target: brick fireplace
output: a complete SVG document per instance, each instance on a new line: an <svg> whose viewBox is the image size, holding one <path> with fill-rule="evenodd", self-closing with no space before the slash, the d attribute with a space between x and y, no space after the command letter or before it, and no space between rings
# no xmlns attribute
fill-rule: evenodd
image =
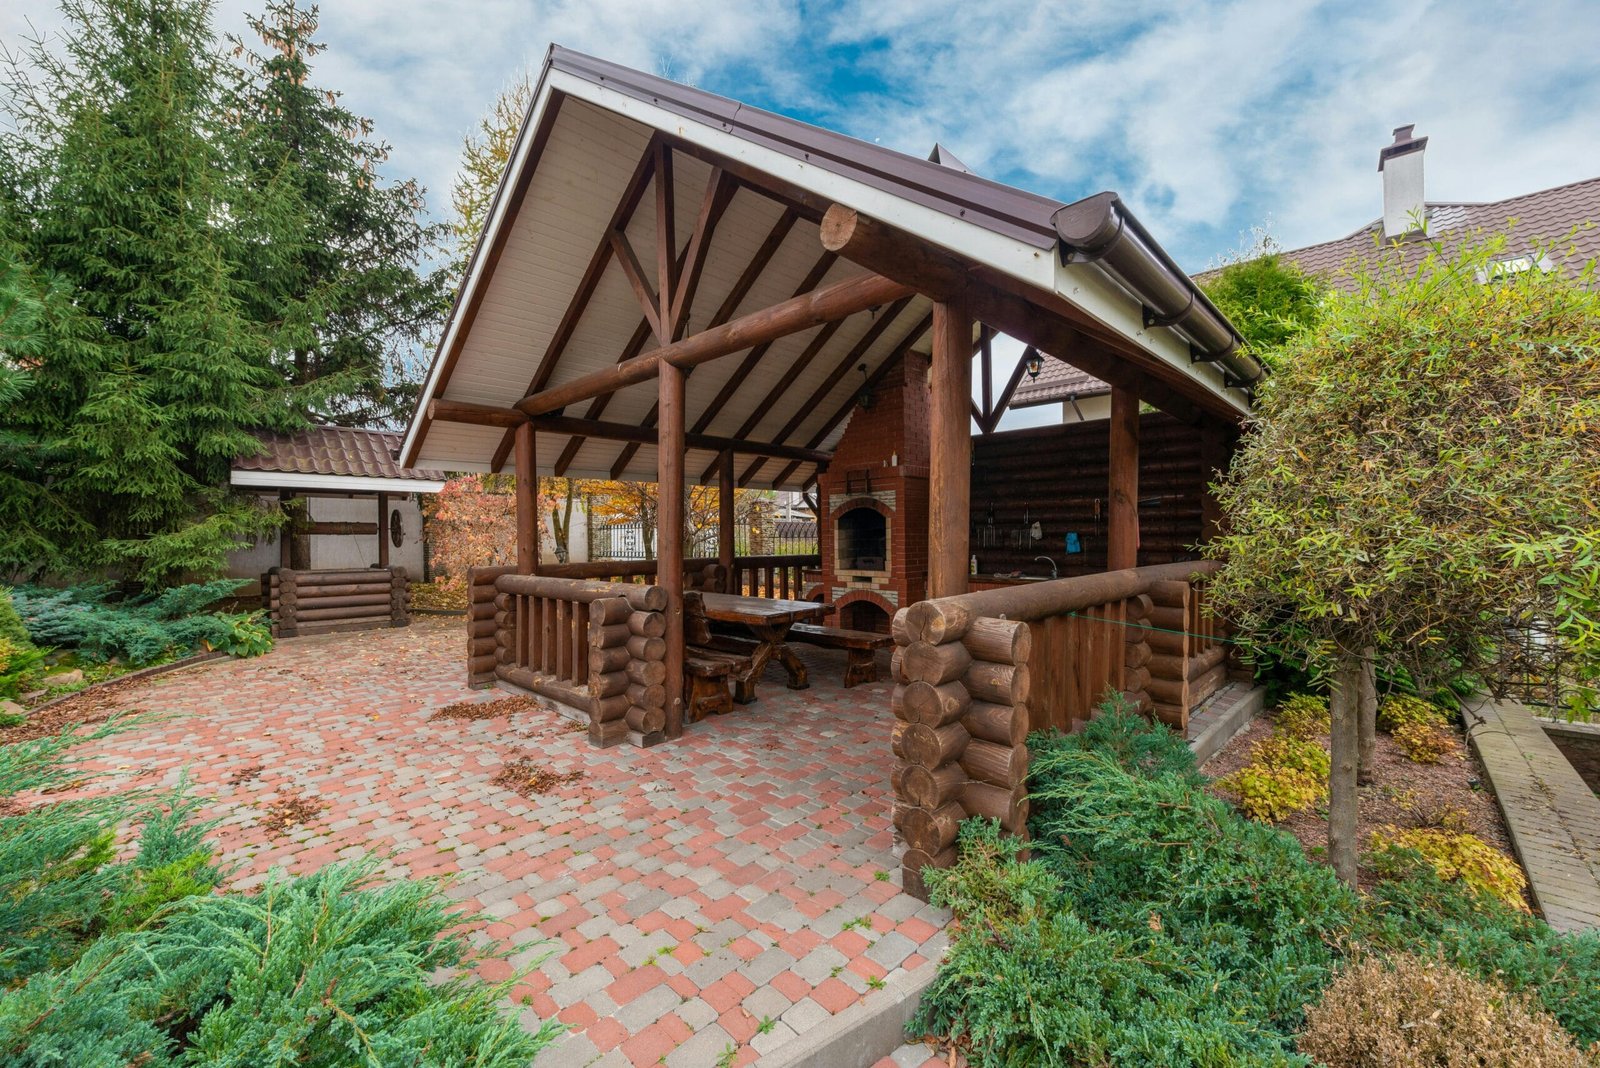
<svg viewBox="0 0 1600 1068"><path fill-rule="evenodd" d="M818 480L822 599L838 606L835 626L887 633L895 611L925 597L928 564L927 537L929 486L929 393L927 385L928 356L912 351L875 384L869 406L854 409L828 468Z"/></svg>

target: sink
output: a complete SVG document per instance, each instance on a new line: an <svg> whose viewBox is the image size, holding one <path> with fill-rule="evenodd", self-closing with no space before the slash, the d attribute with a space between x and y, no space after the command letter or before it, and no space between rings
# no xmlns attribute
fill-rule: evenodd
<svg viewBox="0 0 1600 1068"><path fill-rule="evenodd" d="M983 581L1001 583L1018 583L1050 581L1050 576L1027 575L1014 575L1010 576L995 574L973 576L978 580Z"/></svg>

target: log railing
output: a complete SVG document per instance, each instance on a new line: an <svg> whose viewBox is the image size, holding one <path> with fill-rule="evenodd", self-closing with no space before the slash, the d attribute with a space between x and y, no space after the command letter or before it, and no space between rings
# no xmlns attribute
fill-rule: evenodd
<svg viewBox="0 0 1600 1068"><path fill-rule="evenodd" d="M262 602L278 637L386 626L406 626L409 622L410 593L406 568L400 567L335 570L302 570L274 567L261 577Z"/></svg>
<svg viewBox="0 0 1600 1068"><path fill-rule="evenodd" d="M1215 571L1217 564L1202 561L1117 571L918 602L894 616L893 678L895 824L905 842L903 884L908 892L925 897L922 869L952 865L957 827L965 817L995 818L1006 832L1024 836L1028 811L1026 735L1035 728L1069 730L1090 718L1109 690L1143 710L1163 712L1156 695L1170 696L1155 673L1152 639L1163 623L1174 623L1183 677L1210 683L1214 667L1189 667L1188 658L1221 660L1217 629L1199 594L1179 594ZM1204 687L1190 681L1177 697L1180 727ZM1163 614L1176 597L1181 620Z"/></svg>
<svg viewBox="0 0 1600 1068"><path fill-rule="evenodd" d="M645 747L663 740L666 700L666 591L662 586L517 574L508 568L484 568L470 572L468 685L483 686L499 682L558 701L585 716L591 742L604 748L628 740Z"/></svg>
<svg viewBox="0 0 1600 1068"><path fill-rule="evenodd" d="M769 598L802 599L806 588L804 571L820 567L820 555L795 555L751 556L735 557L733 567L733 581L724 592L736 592ZM655 583L658 578L656 560L628 561L615 560L546 565L540 567L541 576L621 582ZM693 588L708 588L707 582L715 582L721 588L721 567L716 558L690 558L685 561L685 571Z"/></svg>

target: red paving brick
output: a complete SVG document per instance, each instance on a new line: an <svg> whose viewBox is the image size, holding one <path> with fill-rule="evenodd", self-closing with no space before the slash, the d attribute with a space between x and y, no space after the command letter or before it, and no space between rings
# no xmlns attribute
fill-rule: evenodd
<svg viewBox="0 0 1600 1068"><path fill-rule="evenodd" d="M360 852L380 855L388 877L449 876L449 893L486 914L479 934L512 942L511 962L484 961L481 972L497 979L533 967L515 995L542 1018L559 1014L575 1030L538 1060L538 1068L623 1056L632 1064L656 1064L696 1033L686 1020L727 1033L737 1047L734 1064L754 1061L759 1017L743 1004L769 985L802 1012L845 1009L869 990L864 977L884 974L870 956L880 938L908 939L916 949L891 975L940 955L946 915L899 892L888 778L888 683L841 689L842 654L801 647L814 686L790 692L776 666L763 678L757 703L691 726L682 740L647 750L627 746L595 751L582 731L552 711L526 711L485 720L428 722L432 710L460 700L492 701L504 695L465 689L460 620L429 619L404 629L292 639L258 660L215 662L124 688L130 707L172 716L83 747L90 766L109 772L93 789L174 785L187 773L225 860L238 866L235 884L248 890L275 866L299 873ZM583 779L525 799L490 782L504 763L521 755ZM326 806L310 823L274 837L260 825L269 803L299 793ZM655 1005L658 987L677 1004Z"/></svg>

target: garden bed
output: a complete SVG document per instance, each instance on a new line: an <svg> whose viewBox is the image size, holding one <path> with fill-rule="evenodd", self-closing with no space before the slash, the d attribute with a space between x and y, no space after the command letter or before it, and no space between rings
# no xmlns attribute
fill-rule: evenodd
<svg viewBox="0 0 1600 1068"><path fill-rule="evenodd" d="M1450 727L1459 751L1444 755L1438 764L1419 764L1409 759L1388 733L1379 732L1376 739L1373 783L1360 789L1358 824L1365 833L1386 825L1406 829L1441 826L1453 812L1457 828L1477 835L1497 850L1511 857L1512 847L1504 820L1476 755L1471 752L1458 729ZM1259 717L1200 768L1212 780L1224 779L1249 763L1251 750L1274 735L1275 721L1270 715ZM1294 835L1313 859L1324 859L1327 843L1327 812L1325 803L1294 813L1274 825ZM1365 864L1358 870L1361 888L1370 889L1378 876ZM1211 791L1229 801L1238 800L1235 792L1214 783ZM1330 741L1327 733L1320 733L1314 739L1326 750Z"/></svg>

